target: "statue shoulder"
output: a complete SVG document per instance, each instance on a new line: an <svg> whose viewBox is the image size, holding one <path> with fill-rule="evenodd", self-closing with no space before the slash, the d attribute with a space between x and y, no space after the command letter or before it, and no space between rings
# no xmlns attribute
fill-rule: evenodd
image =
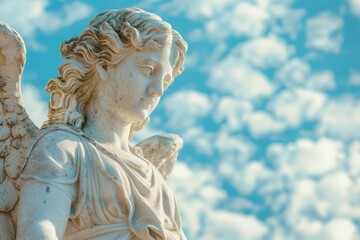
<svg viewBox="0 0 360 240"><path fill-rule="evenodd" d="M73 178L77 175L77 170L79 150L82 148L81 133L75 130L65 126L55 126L40 130L40 133L29 146L27 158L27 163L22 172L21 177L23 179L35 179L43 181L49 180L62 182L64 179Z"/></svg>
<svg viewBox="0 0 360 240"><path fill-rule="evenodd" d="M40 129L39 133L35 139L30 143L29 148L28 155L30 155L34 148L39 148L52 149L63 148L64 150L69 149L73 149L77 144L81 142L80 138L82 135L81 131L62 124L52 125L46 128Z"/></svg>

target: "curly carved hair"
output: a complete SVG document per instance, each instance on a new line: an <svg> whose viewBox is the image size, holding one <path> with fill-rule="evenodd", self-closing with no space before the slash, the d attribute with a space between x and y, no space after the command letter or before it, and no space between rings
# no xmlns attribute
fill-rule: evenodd
<svg viewBox="0 0 360 240"><path fill-rule="evenodd" d="M187 50L187 44L183 39L179 33L172 29L171 25L165 22L158 16L154 14L146 12L138 8L128 8L121 10L112 10L104 12L95 17L90 23L88 28L84 30L79 37L75 37L63 43L61 47L61 54L66 60L60 65L59 70L60 77L53 78L47 83L46 90L51 94L49 106L48 119L43 126L54 124L66 124L77 129L81 129L85 121L85 114L86 108L94 88L99 78L95 65L98 64L117 64L130 53L136 50L141 50L147 47L159 49L165 45L170 44L175 55L175 62L173 76L175 77L182 73L183 69L184 56ZM134 131L138 131L149 122L149 117L141 122L132 124L130 138Z"/></svg>

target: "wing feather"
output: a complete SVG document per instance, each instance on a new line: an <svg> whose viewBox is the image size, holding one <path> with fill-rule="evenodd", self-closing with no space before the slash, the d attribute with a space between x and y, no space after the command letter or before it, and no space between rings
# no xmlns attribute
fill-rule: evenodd
<svg viewBox="0 0 360 240"><path fill-rule="evenodd" d="M11 240L16 238L16 229L15 224L10 214L0 212L0 229L4 231L0 231L0 239L3 240Z"/></svg>
<svg viewBox="0 0 360 240"><path fill-rule="evenodd" d="M0 159L0 184L5 180L6 176L4 166L4 160L2 159Z"/></svg>
<svg viewBox="0 0 360 240"><path fill-rule="evenodd" d="M5 212L8 212L12 210L16 203L18 198L19 192L16 188L12 181L7 177L6 178L0 185L0 200L1 198L0 205L0 213L1 211Z"/></svg>
<svg viewBox="0 0 360 240"><path fill-rule="evenodd" d="M36 135L38 129L34 123L30 120L24 108L20 90L21 78L22 72L25 62L25 56L26 52L24 43L19 34L5 24L0 22L0 239L15 239L16 227L15 221L17 217L16 212L19 195L19 190L20 174L26 162L27 148Z"/></svg>
<svg viewBox="0 0 360 240"><path fill-rule="evenodd" d="M160 135L155 135L144 140L137 144L136 147L140 147L142 151L144 157L150 161L162 174L165 179L167 179L172 171L175 163L177 159L178 153L183 145L183 141L178 135L174 134L158 134Z"/></svg>

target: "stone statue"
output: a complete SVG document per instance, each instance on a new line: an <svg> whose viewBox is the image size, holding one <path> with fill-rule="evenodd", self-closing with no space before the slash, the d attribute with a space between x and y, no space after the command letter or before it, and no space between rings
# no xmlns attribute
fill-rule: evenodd
<svg viewBox="0 0 360 240"><path fill-rule="evenodd" d="M133 147L129 142L133 134L149 122L149 115L157 105L163 93L183 70L183 63L187 45L180 35L158 16L136 8L129 8L122 10L113 10L102 13L95 17L81 35L63 43L60 51L65 60L59 67L60 77L51 79L45 89L51 94L47 120L39 130L29 118L23 106L20 91L20 80L25 61L25 48L21 37L6 24L0 23L0 212L0 239L174 239L185 239L175 199L165 180L171 172L183 142L178 136L171 134L157 135L144 140Z"/></svg>

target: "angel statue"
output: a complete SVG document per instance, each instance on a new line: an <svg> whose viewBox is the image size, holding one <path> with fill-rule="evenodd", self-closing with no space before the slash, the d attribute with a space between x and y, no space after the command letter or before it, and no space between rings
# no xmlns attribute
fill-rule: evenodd
<svg viewBox="0 0 360 240"><path fill-rule="evenodd" d="M35 126L25 111L20 92L20 80L25 61L25 46L20 36L6 24L0 22L0 223L0 239L64 239L68 240L97 239L165 239L172 240L185 239L177 205L172 192L165 181L172 170L182 143L181 137L171 134L154 135L134 146L129 142L133 134L149 122L149 116L156 106L164 92L182 71L187 45L179 33L157 15L135 8L127 8L122 10L110 10L97 15L80 35L62 43L61 54L65 59L59 68L59 77L51 79L45 88L50 94L48 118L40 130Z"/></svg>

